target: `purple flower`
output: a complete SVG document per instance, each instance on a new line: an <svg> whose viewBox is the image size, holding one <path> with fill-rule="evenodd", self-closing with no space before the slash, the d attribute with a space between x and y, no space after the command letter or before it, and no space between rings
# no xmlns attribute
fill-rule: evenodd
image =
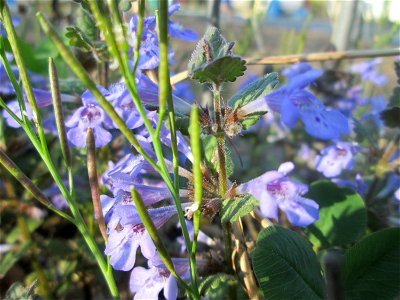
<svg viewBox="0 0 400 300"><path fill-rule="evenodd" d="M149 260L149 270L142 267L137 267L133 269L130 279L130 290L135 293L134 300L145 299L149 300L151 299L158 300L158 295L163 288L164 290L164 297L168 300L175 300L178 295L178 289L176 280L170 273L160 259ZM189 277L189 263L187 259L177 258L173 258L172 260L178 275L183 278Z"/></svg>
<svg viewBox="0 0 400 300"><path fill-rule="evenodd" d="M357 174L354 180L350 181L351 180L347 180L336 178L331 179L331 181L340 187L346 187L351 189L355 191L362 196L365 196L368 190L368 186L360 174Z"/></svg>
<svg viewBox="0 0 400 300"><path fill-rule="evenodd" d="M308 186L289 179L286 175L294 169L294 164L291 162L287 162L280 165L277 171L270 171L265 173L259 177L241 185L237 188L239 193L249 193L255 196L260 202L260 207L262 214L266 217L278 220L278 208L284 211L292 224L298 226L307 226L318 219L319 211L319 205L314 201L310 199L301 197L308 191Z"/></svg>
<svg viewBox="0 0 400 300"><path fill-rule="evenodd" d="M101 126L105 120L105 113L101 107L91 103L87 104L77 109L66 123L65 122L66 127L72 128L67 131L67 138L74 146L79 147L86 147L86 140L87 132L88 128L92 128L94 136L95 142L95 147L102 147L107 144L111 141L112 137L111 133L110 133Z"/></svg>
<svg viewBox="0 0 400 300"><path fill-rule="evenodd" d="M132 269L135 263L137 249L140 245L142 254L147 258L154 257L156 249L147 231L144 226L136 209L133 205L120 205L115 208L108 224L108 233L109 235L107 245L105 250L105 254L110 257L110 262L114 269L119 270L127 271ZM174 205L148 210L149 214L157 228L159 228L165 224L170 218L176 214L176 208Z"/></svg>
<svg viewBox="0 0 400 300"><path fill-rule="evenodd" d="M293 79L295 77L313 69L311 65L309 63L305 62L301 62L293 65L282 70L282 75L283 75L289 80Z"/></svg>
<svg viewBox="0 0 400 300"><path fill-rule="evenodd" d="M144 19L143 30L139 52L140 52L138 67L140 69L153 69L157 67L159 63L159 56L158 39L156 33L156 20L155 16L151 16ZM177 23L170 20L169 19L168 24L169 35L186 41L196 41L198 37L196 33L188 29L185 29ZM135 47L138 38L136 35L138 23L138 19L135 15L129 22L129 29L132 33L132 46ZM174 12L178 10L180 6L179 3L174 3L169 6L169 15L171 16ZM169 59L172 63L173 51L169 48Z"/></svg>
<svg viewBox="0 0 400 300"><path fill-rule="evenodd" d="M377 65L381 64L382 60L381 58L377 58L368 62L363 62L355 64L350 68L350 71L354 73L362 75L361 76L361 80L364 81L369 81L376 85L377 86L382 86L386 84L387 82L387 78L384 74L380 74L376 69Z"/></svg>
<svg viewBox="0 0 400 300"><path fill-rule="evenodd" d="M352 169L354 162L354 155L359 151L359 147L356 146L350 143L343 142L339 142L334 145L329 146L321 150L321 155L316 156L315 162L316 170L320 172L325 176L329 178L339 176L343 169Z"/></svg>
<svg viewBox="0 0 400 300"><path fill-rule="evenodd" d="M385 125L380 117L380 113L386 108L387 104L386 100L385 100L384 96L377 96L379 97L374 97L370 98L370 111L366 113L361 117L361 121L372 120L374 123L378 128L381 128Z"/></svg>
<svg viewBox="0 0 400 300"><path fill-rule="evenodd" d="M349 130L348 121L344 115L338 111L333 109L327 109L316 96L304 89L309 84L321 75L321 70L311 70L296 77L286 85L276 90L265 96L255 100L244 106L240 109L246 114L251 114L257 112L265 112L270 110L281 113L281 120L287 127L292 128L295 126L299 118L303 121L306 131L311 135L320 139L335 139L339 138L341 134L348 134Z"/></svg>

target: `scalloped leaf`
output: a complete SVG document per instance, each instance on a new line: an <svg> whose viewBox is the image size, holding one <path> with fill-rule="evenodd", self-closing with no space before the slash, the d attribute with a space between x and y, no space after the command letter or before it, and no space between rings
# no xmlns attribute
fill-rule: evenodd
<svg viewBox="0 0 400 300"><path fill-rule="evenodd" d="M244 88L234 94L228 102L228 106L234 109L240 106L243 106L257 99L266 95L279 83L278 78L278 73L274 72L266 75L262 77L249 84Z"/></svg>
<svg viewBox="0 0 400 300"><path fill-rule="evenodd" d="M245 61L241 57L237 56L224 56L202 66L194 70L192 74L192 78L198 80L202 83L209 82L221 83L222 82L235 82L236 78L242 76L246 70Z"/></svg>
<svg viewBox="0 0 400 300"><path fill-rule="evenodd" d="M399 282L400 276L400 228L389 228L374 233L366 237L349 249L346 253L342 267L342 281L345 292L345 299L395 299L400 294L400 286Z"/></svg>
<svg viewBox="0 0 400 300"><path fill-rule="evenodd" d="M233 42L228 43L220 33L218 29L214 27L209 27L202 39L198 42L189 62L188 66L189 74L193 79L197 79L202 83L206 83L206 82L219 84L223 82L232 82L236 80L236 78L243 75L246 69L245 64L246 63L241 57L232 55L231 51L234 44Z"/></svg>
<svg viewBox="0 0 400 300"><path fill-rule="evenodd" d="M272 226L266 228L260 232L255 249L252 253L252 259L253 269L257 279L264 294L267 299L321 299L325 298L325 283L321 273L321 267L315 254L312 249L310 244L302 237L293 231L279 226Z"/></svg>
<svg viewBox="0 0 400 300"><path fill-rule="evenodd" d="M222 203L220 214L221 220L223 222L236 222L239 218L244 216L250 213L259 203L257 199L253 196L249 194L245 195L241 195L240 197L236 197L232 199L225 199Z"/></svg>

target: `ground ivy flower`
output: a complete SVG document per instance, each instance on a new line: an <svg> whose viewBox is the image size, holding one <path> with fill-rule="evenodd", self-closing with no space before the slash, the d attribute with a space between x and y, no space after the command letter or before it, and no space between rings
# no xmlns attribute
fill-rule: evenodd
<svg viewBox="0 0 400 300"><path fill-rule="evenodd" d="M135 263L136 257L136 251L139 246L144 257L149 258L154 257L156 249L147 231L144 226L134 205L120 205L115 208L108 224L108 233L109 235L107 245L105 250L105 254L110 257L110 263L114 269L119 270L128 271L132 269ZM176 214L176 209L175 205L147 210L157 229L164 225L170 218Z"/></svg>
<svg viewBox="0 0 400 300"><path fill-rule="evenodd" d="M149 300L153 299L156 300L160 298L158 296L162 288L165 299L169 300L173 300L177 299L178 293L178 289L176 280L166 268L158 256L148 261L149 269L146 269L142 267L137 267L133 269L130 279L130 290L135 293L134 300L145 299ZM178 258L172 258L176 272L182 278L188 278L190 268L188 259Z"/></svg>
<svg viewBox="0 0 400 300"><path fill-rule="evenodd" d="M354 157L356 153L360 150L358 146L345 142L339 142L334 145L329 146L321 150L321 155L317 155L315 161L316 170L320 172L325 176L329 178L339 176L344 169L351 169L354 164Z"/></svg>
<svg viewBox="0 0 400 300"><path fill-rule="evenodd" d="M271 110L281 114L281 120L287 127L292 128L296 125L299 118L303 121L307 133L317 138L326 140L339 138L341 134L349 134L349 129L348 120L343 114L336 110L332 109L327 109L315 95L303 89L308 85L321 76L322 72L319 70L310 70L294 78L287 84L263 97L257 99L242 107L241 112L248 115L258 112L267 112Z"/></svg>
<svg viewBox="0 0 400 300"><path fill-rule="evenodd" d="M287 162L280 165L277 171L270 171L265 173L259 177L241 185L236 189L240 193L248 193L254 195L260 202L261 213L266 217L278 220L278 208L285 212L289 220L293 225L300 226L308 226L319 218L319 206L315 201L301 196L308 192L308 186L290 179L287 175L295 168L293 162Z"/></svg>
<svg viewBox="0 0 400 300"><path fill-rule="evenodd" d="M374 85L378 86L382 86L386 84L387 82L387 77L383 74L379 73L379 71L375 67L382 63L382 59L381 58L377 58L367 62L363 62L352 65L350 69L351 72L355 73L360 75L362 81L369 81L373 83Z"/></svg>
<svg viewBox="0 0 400 300"><path fill-rule="evenodd" d="M77 109L66 123L65 122L66 127L71 128L67 132L67 138L74 146L79 147L86 147L86 140L87 132L88 128L92 128L95 140L95 147L102 147L110 142L112 138L112 134L102 127L105 120L105 113L102 108L97 105L90 103Z"/></svg>

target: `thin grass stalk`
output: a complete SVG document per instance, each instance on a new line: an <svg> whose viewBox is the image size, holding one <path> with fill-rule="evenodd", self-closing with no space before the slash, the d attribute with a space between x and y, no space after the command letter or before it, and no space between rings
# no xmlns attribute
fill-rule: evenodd
<svg viewBox="0 0 400 300"><path fill-rule="evenodd" d="M156 14L157 25L159 38L159 50L160 54L159 73L159 108L160 112L159 123L159 128L161 128L162 118L165 113L166 105L168 105L169 122L171 137L171 143L174 180L173 187L175 195L174 200L178 213L179 220L186 247L189 255L191 274L192 285L197 297L199 297L198 292L196 276L196 264L195 257L191 256L192 250L192 244L188 232L183 212L181 209L181 201L179 195L179 163L177 143L176 129L174 108L171 91L169 71L168 50L168 1L164 0L158 0L159 10ZM161 148L158 150L159 160L164 161ZM154 138L159 141L158 135ZM157 133L159 134L159 129Z"/></svg>
<svg viewBox="0 0 400 300"><path fill-rule="evenodd" d="M37 128L38 133L43 149L47 149L47 145L43 128L41 125L41 119L40 112L37 105L30 82L29 81L24 62L21 54L19 50L17 36L11 20L10 12L5 0L0 0L0 13L2 22L7 34L7 37L12 49L15 61L17 65L19 72L20 77L25 93L27 100L30 105L32 109L33 116L33 120Z"/></svg>
<svg viewBox="0 0 400 300"><path fill-rule="evenodd" d="M192 259L196 262L196 257L197 241L201 218L201 211L200 211L202 199L202 192L203 188L202 184L201 161L201 155L200 134L201 130L200 127L200 123L198 113L198 108L194 105L191 112L189 132L190 134L191 147L193 155L193 167L194 189L194 202L195 210L193 215L193 219L194 235L192 244L191 255ZM197 277L195 267L191 271L195 273L191 276L194 278L194 288L197 288Z"/></svg>
<svg viewBox="0 0 400 300"><path fill-rule="evenodd" d="M40 12L37 15L38 19L43 30L50 38L53 42L66 63L94 96L101 106L117 126L121 132L128 140L135 149L152 165L155 170L159 170L159 166L149 157L141 147L135 136L115 110L112 105L106 100L104 96L99 90L87 72L68 48L64 44L52 26ZM95 0L90 2L96 2Z"/></svg>
<svg viewBox="0 0 400 300"><path fill-rule="evenodd" d="M141 197L134 187L133 185L131 188L131 194L137 210L142 222L150 236L156 247L158 253L164 264L169 271L177 280L181 286L183 286L190 296L192 294L192 290L182 279L177 273L171 258L167 251L165 246L161 238L158 233L158 231L151 218L143 201Z"/></svg>
<svg viewBox="0 0 400 300"><path fill-rule="evenodd" d="M95 140L92 128L88 128L86 143L87 145L87 165L89 181L91 192L92 199L94 210L100 231L103 238L107 244L106 226L104 221L102 208L101 206L99 188L97 168L96 163Z"/></svg>
<svg viewBox="0 0 400 300"><path fill-rule="evenodd" d="M138 0L138 15L137 13L138 19L136 37L136 41L134 57L134 65L133 72L134 76L135 76L137 69L138 66L140 53L139 54L140 49L141 41L143 33L143 28L145 9L145 0Z"/></svg>
<svg viewBox="0 0 400 300"><path fill-rule="evenodd" d="M69 184L70 195L74 198L74 186L72 168L72 162L65 128L63 111L62 110L61 94L59 84L58 76L56 67L52 58L49 58L49 72L50 86L52 97L52 101L56 123L57 131L60 143L64 163L67 169Z"/></svg>

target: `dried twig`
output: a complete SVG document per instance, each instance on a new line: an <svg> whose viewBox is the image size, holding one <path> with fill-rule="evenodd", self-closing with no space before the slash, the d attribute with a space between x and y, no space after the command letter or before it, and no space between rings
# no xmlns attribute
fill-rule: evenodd
<svg viewBox="0 0 400 300"><path fill-rule="evenodd" d="M262 65L271 64L275 65L280 64L292 64L301 62L324 61L334 60L349 59L367 58L378 57L393 56L400 55L400 48L393 48L389 49L367 50L357 50L341 51L325 52L305 54L288 55L280 56L270 56L262 58L245 58L248 65ZM178 73L171 77L171 84L173 85L188 78L188 70Z"/></svg>

